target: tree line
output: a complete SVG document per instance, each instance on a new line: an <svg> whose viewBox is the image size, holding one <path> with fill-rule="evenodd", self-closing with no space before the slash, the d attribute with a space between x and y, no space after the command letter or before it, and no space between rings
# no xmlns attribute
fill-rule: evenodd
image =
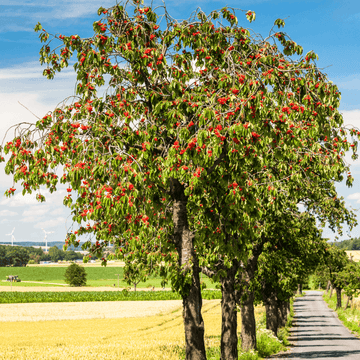
<svg viewBox="0 0 360 360"><path fill-rule="evenodd" d="M16 267L25 266L28 264L38 264L42 261L49 261L56 262L60 260L73 261L79 259L83 259L83 255L74 251L64 251L59 249L55 246L50 248L48 253L46 255L41 248L26 247L16 246L0 246L0 266L3 267L8 266L12 266Z"/></svg>
<svg viewBox="0 0 360 360"><path fill-rule="evenodd" d="M106 262L103 252L109 241L116 246L116 254L112 257L124 260L128 269L134 266L150 273L155 271L182 296L187 360L206 360L200 274L205 274L220 283L222 295L221 359L238 359L237 309L241 311L241 345L244 350L256 349L255 304L265 304L267 327L276 335L287 319L290 300L299 285L329 255L329 247L315 221L342 234L342 224L346 222L351 230L356 224L356 217L337 193L335 183L345 180L348 187L354 181L344 159L345 153L351 151L353 159L357 157L357 141L360 131L346 128L339 110L340 91L316 65L317 56L312 50L302 57L303 48L282 31L272 29L266 39L239 24L235 9L224 7L207 15L199 8L192 19L177 21L165 12L163 29L155 9L143 6L143 1L133 0L97 10L102 19L93 23L94 37L82 39L77 35L50 35L39 23L34 27L44 45L40 51L40 62L48 64L43 74L50 80L67 65L74 52L78 55L74 67L77 74L76 99L70 104L64 103L38 121L31 129L18 127L13 139L4 146L5 154L11 155L4 170L22 184L23 194L36 192L38 201L46 201L39 189L46 187L53 193L59 182L68 186L64 204L72 209L72 219L81 226L66 237L64 248L80 245L79 235L95 235L97 242L84 242L82 248ZM103 97L97 97L97 89L105 85L105 77L109 77L108 90ZM244 17L251 22L255 20L255 12L247 10ZM279 28L286 26L284 20L278 18L273 25ZM59 164L65 173L59 178L55 172ZM12 186L5 194L11 197L17 190ZM52 41L60 45L51 50ZM126 9L133 6L131 14ZM300 204L306 211L299 211Z"/></svg>
<svg viewBox="0 0 360 360"><path fill-rule="evenodd" d="M360 250L360 238L352 238L354 239L344 240L340 242L337 242L331 243L341 249L348 250Z"/></svg>

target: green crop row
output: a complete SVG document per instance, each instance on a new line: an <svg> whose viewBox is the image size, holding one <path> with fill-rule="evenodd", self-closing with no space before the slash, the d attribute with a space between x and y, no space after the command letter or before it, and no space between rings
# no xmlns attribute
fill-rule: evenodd
<svg viewBox="0 0 360 360"><path fill-rule="evenodd" d="M181 300L181 296L179 294L169 291L139 291L135 292L123 291L113 292L109 291L99 292L87 292L75 291L73 292L3 292L0 296L0 303L34 303L57 302L79 302L102 301L129 301L152 300ZM221 299L221 292L218 290L204 290L202 293L203 299L209 300L212 299Z"/></svg>

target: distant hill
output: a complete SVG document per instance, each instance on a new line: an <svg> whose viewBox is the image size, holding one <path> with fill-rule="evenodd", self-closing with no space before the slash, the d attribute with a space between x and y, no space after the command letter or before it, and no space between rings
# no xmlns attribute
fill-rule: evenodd
<svg viewBox="0 0 360 360"><path fill-rule="evenodd" d="M14 245L19 246L27 247L38 246L45 246L45 242L43 241L36 242L30 241L24 241L18 242L20 241L14 241ZM49 248L55 246L62 250L65 243L64 241L50 241L52 242L47 242L48 249ZM76 248L72 245L68 247L68 250L81 250L81 245L85 242L81 243L80 243L79 247L75 249ZM0 245L11 245L11 242L0 242Z"/></svg>

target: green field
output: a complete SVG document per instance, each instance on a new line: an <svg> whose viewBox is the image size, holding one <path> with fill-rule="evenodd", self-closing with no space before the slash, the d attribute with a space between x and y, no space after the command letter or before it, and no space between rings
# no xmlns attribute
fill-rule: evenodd
<svg viewBox="0 0 360 360"><path fill-rule="evenodd" d="M133 301L156 300L182 300L180 294L170 291L136 291L138 292L110 291L80 292L73 291L75 292L7 292L3 294L0 299L0 303L33 303L56 302L75 302L110 301ZM202 298L208 300L221 299L221 290L202 290Z"/></svg>
<svg viewBox="0 0 360 360"><path fill-rule="evenodd" d="M66 267L45 267L18 267L14 268L6 267L0 267L0 280L6 280L6 275L18 275L22 281L34 281L46 283L51 283L66 284L64 278ZM123 267L85 267L87 275L87 287L115 286L118 287L118 278L116 274L119 274L119 287L123 288L129 286L122 280L123 276ZM162 279L151 275L146 282L138 283L137 288L144 288L151 287L160 288ZM211 289L215 289L215 284L209 279L202 274L202 279L206 284L207 288ZM34 284L18 282L20 283L13 283L12 286L42 286L42 284L34 283ZM4 282L0 281L0 286L10 286L10 282ZM170 283L165 286L170 288ZM50 286L57 286L55 285L47 285Z"/></svg>

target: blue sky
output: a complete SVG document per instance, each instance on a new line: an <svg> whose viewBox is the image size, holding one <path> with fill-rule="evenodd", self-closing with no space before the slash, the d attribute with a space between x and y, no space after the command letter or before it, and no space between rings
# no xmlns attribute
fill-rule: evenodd
<svg viewBox="0 0 360 360"><path fill-rule="evenodd" d="M76 76L71 66L56 75L54 80L48 80L42 76L43 66L39 62L39 51L42 45L33 29L39 21L49 33L68 35L77 34L83 37L90 37L93 33L92 26L93 22L100 19L96 12L100 6L107 7L115 5L116 1L99 1L85 0L67 1L39 0L7 1L1 0L0 7L0 133L2 141L8 128L20 122L36 122L36 117L30 111L40 117L51 111L66 97L74 94ZM339 88L342 95L340 110L346 122L360 128L360 71L359 67L360 49L358 37L360 32L360 2L352 0L346 1L317 0L287 1L278 0L265 1L261 0L243 1L166 1L167 11L175 19L187 19L198 6L207 14L226 5L256 12L256 21L250 24L239 10L237 13L240 24L266 37L277 18L285 18L286 25L284 30L294 41L303 46L305 53L313 49L319 56L318 65ZM46 203L39 204L33 196L22 197L19 190L11 200L2 196L6 189L13 185L12 178L4 174L4 164L0 164L0 242L11 241L10 236L5 236L15 227L14 234L16 241L40 241L45 238L41 228L55 233L48 235L48 241L63 240L72 223L69 210L62 205L62 200L66 190L60 186L58 192L47 196ZM360 208L360 160L351 163L351 171L355 179L353 187L348 189L343 183L337 186L339 194L344 197L349 207ZM360 236L360 225L350 234L354 237ZM334 235L326 229L323 236L333 239ZM162 5L162 1L153 1L153 7ZM145 0L145 5L150 6L151 2ZM350 238L345 232L343 239ZM6 138L8 140L12 137L10 132Z"/></svg>

